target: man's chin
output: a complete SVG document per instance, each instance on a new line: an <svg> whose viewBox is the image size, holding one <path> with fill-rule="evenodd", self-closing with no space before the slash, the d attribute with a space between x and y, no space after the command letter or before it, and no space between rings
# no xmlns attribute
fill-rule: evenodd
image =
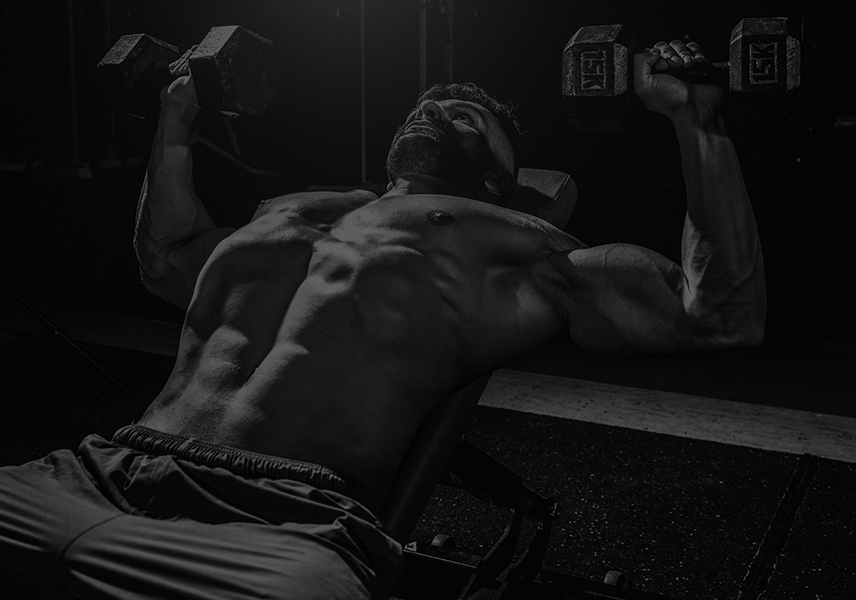
<svg viewBox="0 0 856 600"><path fill-rule="evenodd" d="M400 135L394 142L387 159L387 172L392 180L405 173L415 173L427 175L433 175L437 170L437 159L440 151L435 141L429 137L415 132Z"/></svg>
<svg viewBox="0 0 856 600"><path fill-rule="evenodd" d="M458 148L434 139L429 135L421 135L417 132L409 133L397 137L394 141L387 160L387 173L392 182L405 173L420 175L444 181L454 188L464 189L473 184L487 168L480 169L470 163L467 156Z"/></svg>

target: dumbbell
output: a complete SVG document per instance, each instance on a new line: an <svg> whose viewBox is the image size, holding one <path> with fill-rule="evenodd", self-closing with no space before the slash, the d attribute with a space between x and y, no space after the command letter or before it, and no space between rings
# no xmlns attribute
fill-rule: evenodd
<svg viewBox="0 0 856 600"><path fill-rule="evenodd" d="M617 131L621 129L633 91L633 56L635 52L635 39L625 25L584 26L571 37L563 52L563 93L571 121L580 131ZM763 92L767 94L790 93L800 86L800 43L795 34L793 22L783 17L742 19L731 32L728 62L701 64L688 68L669 69L667 73L688 82L727 85L732 93L750 93Z"/></svg>
<svg viewBox="0 0 856 600"><path fill-rule="evenodd" d="M281 87L281 80L270 40L239 26L213 27L188 58L200 107L220 111L230 116L243 115L260 117ZM97 69L103 90L116 108L132 115L146 118L158 113L160 90L176 78L169 73L169 65L181 56L177 47L146 34L132 34L121 37L98 64Z"/></svg>

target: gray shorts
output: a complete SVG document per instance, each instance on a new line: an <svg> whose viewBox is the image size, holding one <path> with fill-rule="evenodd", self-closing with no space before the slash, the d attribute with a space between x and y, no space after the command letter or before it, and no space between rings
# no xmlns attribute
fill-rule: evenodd
<svg viewBox="0 0 856 600"><path fill-rule="evenodd" d="M0 468L0 589L18 589L43 598L189 599L239 598L328 599L385 598L401 571L402 547L386 534L373 513L353 497L359 491L350 480L325 467L184 439L136 426L120 429L110 442L96 435L83 440L77 454L65 449L21 466Z"/></svg>

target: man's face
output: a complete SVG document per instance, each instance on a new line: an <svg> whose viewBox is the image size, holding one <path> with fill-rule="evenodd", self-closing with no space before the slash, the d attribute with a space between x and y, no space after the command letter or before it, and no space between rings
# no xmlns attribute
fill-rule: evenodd
<svg viewBox="0 0 856 600"><path fill-rule="evenodd" d="M391 182L404 173L413 173L435 177L445 181L458 189L468 189L480 181L487 171L498 164L510 173L514 172L513 153L510 142L495 117L480 104L459 100L450 99L438 101L424 101L409 115L396 134L391 146L387 161L387 169Z"/></svg>

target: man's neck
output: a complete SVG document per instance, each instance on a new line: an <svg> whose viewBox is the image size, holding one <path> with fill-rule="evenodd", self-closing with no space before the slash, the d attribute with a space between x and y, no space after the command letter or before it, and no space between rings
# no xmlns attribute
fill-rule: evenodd
<svg viewBox="0 0 856 600"><path fill-rule="evenodd" d="M441 195L468 198L492 204L498 204L498 197L488 191L464 190L451 185L446 181L426 175L405 173L399 176L383 198L412 195Z"/></svg>

